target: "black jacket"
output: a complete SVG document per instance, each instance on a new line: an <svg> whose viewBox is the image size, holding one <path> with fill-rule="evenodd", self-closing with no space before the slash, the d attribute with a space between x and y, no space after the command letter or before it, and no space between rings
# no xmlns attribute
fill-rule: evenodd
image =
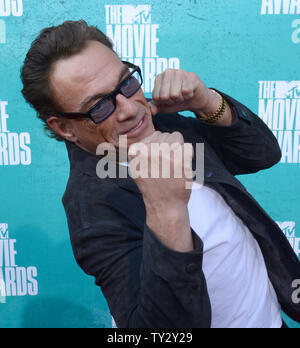
<svg viewBox="0 0 300 348"><path fill-rule="evenodd" d="M66 142L71 165L69 181L63 198L63 202L68 220L71 241L76 261L86 273L95 277L95 283L100 286L118 327L211 327L211 308L205 279L202 269L203 243L193 230L195 250L188 253L181 253L168 249L158 240L145 223L146 217L143 199L133 179L99 179L96 174L96 166L99 158L82 150L74 144ZM224 95L232 109L235 117L233 125L229 127L206 125L196 119L175 115L158 115L153 118L155 128L164 132L181 131L186 141L193 144L205 142L205 183L220 193L233 210L246 224L259 244L264 257L269 276L283 310L293 319L300 322L300 305L292 303L292 281L300 278L300 262L278 225L263 210L234 175L252 173L271 167L281 159L281 152L275 137L263 122L247 108L231 98Z"/></svg>

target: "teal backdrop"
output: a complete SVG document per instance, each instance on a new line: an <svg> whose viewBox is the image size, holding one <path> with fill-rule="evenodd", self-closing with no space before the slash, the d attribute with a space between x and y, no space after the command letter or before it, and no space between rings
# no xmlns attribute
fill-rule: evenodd
<svg viewBox="0 0 300 348"><path fill-rule="evenodd" d="M67 224L61 200L68 179L69 167L65 145L47 138L35 113L25 102L21 94L20 68L30 45L41 29L70 20L84 19L90 24L96 25L112 38L121 56L141 65L145 79L144 91L149 97L155 75L168 66L196 72L207 85L223 91L247 105L265 121L277 137L283 152L282 162L270 169L251 175L238 177L241 181L280 226L296 252L300 256L299 178L300 174L300 29L300 2L293 0L226 0L151 0L145 1L123 0L88 0L84 1L66 0L0 0L0 181L1 185L0 220L0 327L112 327L112 322L108 307L100 289L94 285L94 280L83 273L74 260L69 239ZM288 325L299 329L300 325L285 317Z"/></svg>

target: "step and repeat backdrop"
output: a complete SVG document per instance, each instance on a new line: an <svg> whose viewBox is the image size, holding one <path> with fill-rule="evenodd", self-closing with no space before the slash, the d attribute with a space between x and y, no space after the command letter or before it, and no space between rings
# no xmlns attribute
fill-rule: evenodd
<svg viewBox="0 0 300 348"><path fill-rule="evenodd" d="M274 133L282 150L282 161L274 168L252 175L238 177L247 188L279 225L291 244L296 254L300 257L300 196L299 192L300 164L300 0L163 0L136 1L132 0L88 0L84 1L66 0L0 0L0 182L1 186L0 213L0 327L112 327L112 321L107 304L99 288L94 285L94 281L80 270L73 257L66 220L61 200L68 179L69 167L65 145L47 137L34 111L25 102L21 94L20 68L31 43L43 28L60 24L64 21L84 19L90 24L96 25L112 39L116 49L122 58L133 62L141 67L144 75L144 92L150 97L156 75L168 68L180 68L197 73L207 85L221 90L244 103L261 117ZM300 326L285 316L287 322L292 328Z"/></svg>

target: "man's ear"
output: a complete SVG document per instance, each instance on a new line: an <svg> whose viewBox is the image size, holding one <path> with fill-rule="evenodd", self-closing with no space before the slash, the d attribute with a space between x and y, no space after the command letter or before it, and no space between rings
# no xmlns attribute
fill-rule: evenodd
<svg viewBox="0 0 300 348"><path fill-rule="evenodd" d="M55 132L59 134L62 137L67 140L75 143L77 140L77 138L73 132L71 127L70 126L69 122L66 121L66 120L53 116L49 118L48 117L47 122L48 126Z"/></svg>

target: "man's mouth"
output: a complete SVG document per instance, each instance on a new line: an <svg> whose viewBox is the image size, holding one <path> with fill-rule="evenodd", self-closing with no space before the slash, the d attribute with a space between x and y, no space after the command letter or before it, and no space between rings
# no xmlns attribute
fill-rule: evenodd
<svg viewBox="0 0 300 348"><path fill-rule="evenodd" d="M142 124L143 122L143 118L138 124L137 126L132 129L128 132L126 133L130 133L134 131L139 128Z"/></svg>
<svg viewBox="0 0 300 348"><path fill-rule="evenodd" d="M138 123L137 125L123 133L121 134L124 135L135 135L133 134L138 133L140 128L144 125L145 121L145 117L146 119L145 115Z"/></svg>

